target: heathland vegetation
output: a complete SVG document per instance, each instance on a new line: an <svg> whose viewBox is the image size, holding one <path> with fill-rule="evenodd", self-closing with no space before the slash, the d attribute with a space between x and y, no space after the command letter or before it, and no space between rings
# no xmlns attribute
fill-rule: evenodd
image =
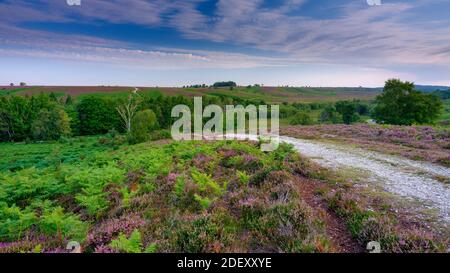
<svg viewBox="0 0 450 273"><path fill-rule="evenodd" d="M430 226L398 212L390 199L365 192L351 182L351 177L320 167L297 153L288 145L281 145L275 152L265 153L260 150L258 142L218 141L211 142L199 141L171 142L168 130L173 121L170 111L174 105L183 104L193 107L192 94L202 94L204 105L257 104L273 103L278 94L272 90L270 96L260 86L238 87L228 81L215 87L196 86L182 89L192 95L157 92L139 89L137 93L129 92L68 94L63 92L24 93L10 90L0 98L0 171L0 252L64 252L66 244L73 240L80 242L84 252L332 252L362 252L369 241L379 241L386 252L427 252L446 251L446 234L434 233ZM387 82L383 93L374 100L359 97L308 102L279 100L281 118L285 124L310 126L285 127L286 134L309 138L335 134L336 138L356 134L361 135L361 145L376 141L405 146L403 152L419 145L428 145L426 149L439 151L439 156L414 158L447 164L448 132L429 126L425 127L393 126L387 124L432 124L436 122L442 106L439 98L413 91L411 84L393 80ZM344 125L372 118L384 125L359 124L351 126ZM398 119L398 111L419 110L405 119ZM284 92L291 94L314 89L283 88ZM412 152L406 156L413 158L418 154Z"/></svg>

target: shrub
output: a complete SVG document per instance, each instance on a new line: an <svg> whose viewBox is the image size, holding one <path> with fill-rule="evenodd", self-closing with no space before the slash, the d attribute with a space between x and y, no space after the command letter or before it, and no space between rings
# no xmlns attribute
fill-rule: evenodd
<svg viewBox="0 0 450 273"><path fill-rule="evenodd" d="M291 118L290 123L292 125L310 125L314 123L312 118L311 117L308 113L303 111L300 111L297 113Z"/></svg>
<svg viewBox="0 0 450 273"><path fill-rule="evenodd" d="M152 110L147 109L142 111L138 112L133 119L131 125L131 130L129 136L129 143L134 144L144 142L150 140L150 133L158 127L158 123L156 119L156 116Z"/></svg>
<svg viewBox="0 0 450 273"><path fill-rule="evenodd" d="M177 251L181 252L194 253L206 252L211 244L215 241L219 241L219 227L213 222L209 216L201 216L193 221L185 222L180 222L176 230L176 238L175 242L177 249Z"/></svg>
<svg viewBox="0 0 450 273"><path fill-rule="evenodd" d="M353 101L340 101L335 104L336 110L336 111L342 115L342 119L345 124L350 124L359 121L360 117L357 111L357 102Z"/></svg>
<svg viewBox="0 0 450 273"><path fill-rule="evenodd" d="M336 107L329 105L331 106L328 106L322 111L320 115L319 120L322 123L326 123L337 124L342 122L342 115L337 112L335 108Z"/></svg>

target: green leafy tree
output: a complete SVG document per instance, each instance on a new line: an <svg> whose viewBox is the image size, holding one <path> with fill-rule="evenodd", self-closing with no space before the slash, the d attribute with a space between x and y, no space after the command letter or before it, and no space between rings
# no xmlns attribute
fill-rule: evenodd
<svg viewBox="0 0 450 273"><path fill-rule="evenodd" d="M83 97L77 105L77 109L79 120L79 129L81 135L87 135L104 134L113 128L117 129L121 129L121 121L116 109L118 103L117 99L94 95L90 95L92 96Z"/></svg>
<svg viewBox="0 0 450 273"><path fill-rule="evenodd" d="M425 94L414 89L414 84L410 82L403 82L398 79L391 79L385 82L384 90L381 95L377 96L376 101L376 105L372 114L374 119L379 122L384 123L402 125L423 124L432 123L439 117L443 107L442 102L440 99L432 94Z"/></svg>
<svg viewBox="0 0 450 273"><path fill-rule="evenodd" d="M150 139L150 133L154 130L158 128L158 124L155 113L151 110L147 109L146 110L140 111L135 115L131 123L131 130L129 136L129 140L132 144L144 142Z"/></svg>
<svg viewBox="0 0 450 273"><path fill-rule="evenodd" d="M31 128L33 123L42 109L50 110L57 106L57 103L51 100L47 94L39 94L41 95L31 97L25 96L16 96L0 97L0 140L19 141L32 137Z"/></svg>
<svg viewBox="0 0 450 273"><path fill-rule="evenodd" d="M297 113L291 118L290 123L292 125L310 125L314 123L313 119L311 117L307 112L303 111L300 111Z"/></svg>
<svg viewBox="0 0 450 273"><path fill-rule="evenodd" d="M337 112L334 106L330 105L323 109L320 115L319 120L322 123L328 123L335 124L342 123L342 115Z"/></svg>
<svg viewBox="0 0 450 273"><path fill-rule="evenodd" d="M357 104L353 101L340 101L335 104L336 111L342 115L342 119L345 124L350 124L359 121L360 117L357 111Z"/></svg>
<svg viewBox="0 0 450 273"><path fill-rule="evenodd" d="M62 109L58 108L55 108L50 110L44 109L39 112L37 119L33 122L32 127L32 134L34 139L45 140L57 140L62 136L66 136L70 135L70 120L66 112Z"/></svg>
<svg viewBox="0 0 450 273"><path fill-rule="evenodd" d="M217 82L213 84L213 87L217 88L220 87L235 87L238 85L233 81L225 81L223 82Z"/></svg>
<svg viewBox="0 0 450 273"><path fill-rule="evenodd" d="M71 95L67 95L65 102L66 105L72 105L74 103L73 100L72 96Z"/></svg>

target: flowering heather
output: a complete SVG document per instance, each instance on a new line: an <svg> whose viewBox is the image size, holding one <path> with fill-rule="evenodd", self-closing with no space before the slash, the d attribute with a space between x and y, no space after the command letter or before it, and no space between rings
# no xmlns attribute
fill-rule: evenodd
<svg viewBox="0 0 450 273"><path fill-rule="evenodd" d="M44 253L55 253L53 254L62 253L70 253L70 250L68 250L64 248L55 248L53 249L46 249L41 252Z"/></svg>
<svg viewBox="0 0 450 273"><path fill-rule="evenodd" d="M260 167L261 167L261 163L259 158L257 156L243 152L239 151L229 150L224 150L223 153L223 157L221 163L222 166L227 167L231 167L235 168L239 170L254 171Z"/></svg>
<svg viewBox="0 0 450 273"><path fill-rule="evenodd" d="M167 180L172 183L174 183L176 180L178 176L178 174L174 173L169 173L167 177Z"/></svg>
<svg viewBox="0 0 450 273"><path fill-rule="evenodd" d="M86 244L91 247L101 246L109 243L113 239L121 233L122 233L128 236L136 229L142 227L146 222L139 215L135 214L129 214L117 219L110 219L103 222L98 225L91 230L88 235Z"/></svg>
<svg viewBox="0 0 450 273"><path fill-rule="evenodd" d="M198 168L203 168L206 164L212 160L212 158L202 153L200 153L196 155L192 161L193 165L197 167Z"/></svg>
<svg viewBox="0 0 450 273"><path fill-rule="evenodd" d="M98 246L97 246L94 251L96 253L105 253L103 254L112 253L118 253L118 251L108 246L102 245Z"/></svg>
<svg viewBox="0 0 450 273"><path fill-rule="evenodd" d="M50 238L43 236L36 237L35 235L31 235L28 239L24 239L19 241L11 242L0 242L0 253L13 253L24 252L26 253L31 252L35 252L37 249L41 252L48 252L54 250L61 249L61 245L64 243L59 242L54 238Z"/></svg>
<svg viewBox="0 0 450 273"><path fill-rule="evenodd" d="M337 125L292 126L281 129L281 133L290 136L303 138L320 139L331 139L344 141L359 146L373 150L404 156L412 159L429 161L446 165L450 165L450 155L449 151L450 145L450 131L443 129L438 129L428 126L393 126L361 124L347 125Z"/></svg>
<svg viewBox="0 0 450 273"><path fill-rule="evenodd" d="M425 233L403 233L412 226L395 226L402 214L385 209L383 199L375 205L365 206L365 193L345 181L335 180L338 175L313 163L299 154L289 145L283 144L273 153L262 153L257 142L225 141L209 142L188 141L165 144L145 143L107 151L73 166L62 162L61 174L56 175L54 167L41 170L29 169L1 174L0 178L11 183L0 183L0 196L5 192L11 196L10 205L0 201L0 237L18 241L0 244L0 252L28 252L65 253L70 251L65 249L68 240L81 242L83 252L107 253L200 252L353 252L364 251L368 240L380 238L401 238L393 240L390 250L397 252L408 251L443 251L434 245L435 238ZM377 218L387 214L393 217L366 229L361 228L362 220ZM407 139L412 132L382 131L392 139ZM421 142L433 143L426 133ZM92 214L82 218L88 207L92 208ZM342 192L342 198L327 195ZM430 133L431 139L437 139L437 133ZM353 127L341 127L342 132ZM353 246L349 248L345 247L350 242ZM323 196L318 195L319 186ZM74 196L79 198L60 198Z"/></svg>

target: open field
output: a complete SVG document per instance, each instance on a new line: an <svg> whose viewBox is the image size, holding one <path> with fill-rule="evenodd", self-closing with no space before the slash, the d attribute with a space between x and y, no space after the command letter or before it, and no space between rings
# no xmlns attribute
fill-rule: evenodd
<svg viewBox="0 0 450 273"><path fill-rule="evenodd" d="M158 93L170 96L182 95L191 97L208 95L230 97L238 97L242 99L262 100L268 103L295 102L332 102L340 100L352 99L371 100L380 92L380 89L362 88L327 88L305 87L237 87L232 90L225 88L179 88L157 87L138 87L141 92L149 92ZM88 87L86 86L65 86L61 87L55 86L31 86L27 87L14 88L10 87L2 87L6 90L0 90L0 94L8 94L27 95L38 94L42 92L60 94L69 94L75 97L94 93L117 94L133 91L134 87L117 87L95 86Z"/></svg>

